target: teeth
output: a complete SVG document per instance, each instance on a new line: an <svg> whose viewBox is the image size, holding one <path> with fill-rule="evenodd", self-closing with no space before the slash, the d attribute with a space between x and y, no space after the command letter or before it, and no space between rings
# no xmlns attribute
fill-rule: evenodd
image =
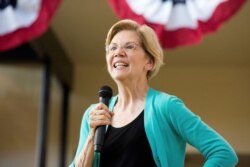
<svg viewBox="0 0 250 167"><path fill-rule="evenodd" d="M118 63L115 63L114 66L115 68L119 66L122 66L127 67L129 65L125 63L120 63L122 62Z"/></svg>

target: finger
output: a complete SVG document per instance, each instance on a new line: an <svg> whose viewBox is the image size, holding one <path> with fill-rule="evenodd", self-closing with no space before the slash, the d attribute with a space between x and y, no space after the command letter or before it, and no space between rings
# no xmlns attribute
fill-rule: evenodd
<svg viewBox="0 0 250 167"><path fill-rule="evenodd" d="M101 109L108 110L110 110L108 108L104 103L100 102L97 106L97 108L101 110Z"/></svg>
<svg viewBox="0 0 250 167"><path fill-rule="evenodd" d="M89 124L91 124L91 126L95 126L100 123L101 123L100 125L106 124L110 124L111 123L112 113L108 111L101 109L103 110L99 110L95 109L96 110L91 111L89 117ZM102 121L104 122L99 122Z"/></svg>
<svg viewBox="0 0 250 167"><path fill-rule="evenodd" d="M93 118L91 119L90 119L89 123L90 127L94 129L99 126L104 125L110 125L111 123L112 122L108 119L104 119L106 118L102 119L98 118L99 119Z"/></svg>
<svg viewBox="0 0 250 167"><path fill-rule="evenodd" d="M104 110L100 110L102 111L99 111L90 116L90 118L92 121L99 120L105 120L103 121L107 120L111 121L112 116L111 113Z"/></svg>
<svg viewBox="0 0 250 167"><path fill-rule="evenodd" d="M91 115L97 115L101 114L105 115L111 119L111 116L114 114L111 113L106 105L102 103L99 103L95 108L90 114Z"/></svg>

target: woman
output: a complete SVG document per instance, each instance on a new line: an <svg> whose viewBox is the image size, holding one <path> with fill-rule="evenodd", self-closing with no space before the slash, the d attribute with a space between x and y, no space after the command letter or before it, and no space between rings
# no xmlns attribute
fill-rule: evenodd
<svg viewBox="0 0 250 167"><path fill-rule="evenodd" d="M111 167L151 167L155 166L160 167L180 167L184 166L185 152L186 143L189 143L202 153L205 159L204 166L209 167L231 167L236 165L238 160L234 151L230 145L222 137L188 109L180 99L172 95L155 90L149 86L148 82L159 70L163 63L163 52L155 34L151 28L145 25L140 25L131 20L122 20L113 25L107 35L106 42L106 61L109 73L116 84L118 89L118 95L113 97L110 101L109 108L101 103L90 106L84 114L81 127L80 139L75 159L70 166L81 166L88 167L92 166ZM102 125L109 125L106 132L103 149L100 156L94 153L93 146L94 135L96 127Z"/></svg>

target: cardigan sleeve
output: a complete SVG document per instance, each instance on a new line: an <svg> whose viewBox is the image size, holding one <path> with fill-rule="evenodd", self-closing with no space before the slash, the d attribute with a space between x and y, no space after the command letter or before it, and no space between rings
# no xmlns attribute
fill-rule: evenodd
<svg viewBox="0 0 250 167"><path fill-rule="evenodd" d="M89 112L93 109L93 105L91 105L84 113L81 123L80 131L80 135L77 149L74 159L70 165L68 166L71 167L75 167L75 158L79 155L83 148L89 133L90 128L89 127L88 120L89 116Z"/></svg>
<svg viewBox="0 0 250 167"><path fill-rule="evenodd" d="M238 159L236 154L233 149L230 145L223 137L201 120L199 116L196 115L186 107L182 100L174 96L172 96L169 101L169 114L171 122L173 126L176 131L183 139L202 153L206 160L203 167L233 167L238 163Z"/></svg>
<svg viewBox="0 0 250 167"><path fill-rule="evenodd" d="M69 166L70 167L75 167L75 158L79 155L83 148L88 136L90 130L89 123L89 112L93 110L93 108L98 104L91 104L84 113L81 123L80 132L80 136L78 145L76 153L74 159ZM100 157L99 153L94 153L94 156L93 165L91 166L95 167L99 166L99 163ZM110 108L111 112L114 106L118 96L113 96L110 101L109 106L109 110Z"/></svg>

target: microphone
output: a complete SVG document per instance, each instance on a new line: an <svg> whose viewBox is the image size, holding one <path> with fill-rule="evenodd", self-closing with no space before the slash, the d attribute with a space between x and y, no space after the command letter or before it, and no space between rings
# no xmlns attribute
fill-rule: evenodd
<svg viewBox="0 0 250 167"><path fill-rule="evenodd" d="M102 150L102 148L104 140L105 133L106 129L106 125L101 125L103 126L99 126L96 128L94 142L94 151L97 152L101 152ZM99 96L99 101L103 103L108 107L110 98L111 98L113 93L111 88L110 87L105 85L106 86L102 86L98 92Z"/></svg>

